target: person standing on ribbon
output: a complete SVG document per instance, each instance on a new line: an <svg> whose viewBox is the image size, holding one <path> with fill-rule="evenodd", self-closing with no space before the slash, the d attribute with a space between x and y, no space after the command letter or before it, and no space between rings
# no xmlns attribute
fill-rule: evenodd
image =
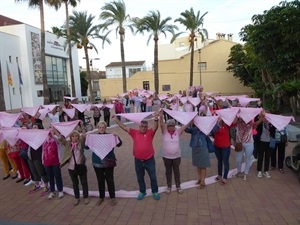
<svg viewBox="0 0 300 225"><path fill-rule="evenodd" d="M161 110L159 116L160 114L160 126L162 134L162 155L166 171L166 175L167 185L166 194L170 194L172 187L172 170L174 174L175 183L177 191L180 195L184 192L181 188L180 173L181 153L179 139L180 136L187 127L188 127L189 123L185 125L180 128L175 127L176 123L174 119L168 119L165 125L163 118L163 110Z"/></svg>
<svg viewBox="0 0 300 225"><path fill-rule="evenodd" d="M97 206L101 205L104 201L105 195L105 181L106 181L108 189L109 195L111 199L110 205L112 206L116 205L117 202L115 196L114 170L114 168L116 165L116 158L114 152L114 148L112 148L110 152L106 155L104 159L102 159L93 152L92 155L92 163L96 174L98 185L99 191L99 195L100 199L98 200L96 204ZM105 122L104 121L100 121L97 126L99 135L108 134L106 131L107 126ZM115 134L114 135L120 140L116 147L121 147L122 143L121 139Z"/></svg>
<svg viewBox="0 0 300 225"><path fill-rule="evenodd" d="M139 130L126 127L125 125L114 116L112 118L116 123L121 128L125 131L132 137L133 141L133 154L135 158L135 168L140 192L138 196L138 200L142 200L146 195L146 186L144 178L145 170L146 170L150 178L151 184L151 188L154 200L159 200L160 196L158 192L158 187L156 173L156 168L154 154L153 140L156 132L158 128L158 113L156 113L154 118L154 126L152 129L148 129L148 122L144 120L140 121Z"/></svg>
<svg viewBox="0 0 300 225"><path fill-rule="evenodd" d="M61 168L68 163L68 169L70 177L72 181L75 199L73 205L76 206L80 203L79 178L81 183L83 192L84 204L89 204L87 173L87 168L85 164L86 160L84 153L85 141L86 136L85 135L85 129L84 125L82 121L79 121L82 131L82 135L76 130L72 131L69 136L71 141L67 141L63 136L59 135L59 141L66 147L63 158L62 157Z"/></svg>

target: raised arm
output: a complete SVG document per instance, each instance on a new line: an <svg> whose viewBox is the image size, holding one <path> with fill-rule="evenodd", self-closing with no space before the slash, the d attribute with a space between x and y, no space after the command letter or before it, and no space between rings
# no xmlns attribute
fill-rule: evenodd
<svg viewBox="0 0 300 225"><path fill-rule="evenodd" d="M165 125L163 117L163 110L160 110L159 113L159 120L160 124L161 132L164 133L165 127Z"/></svg>
<svg viewBox="0 0 300 225"><path fill-rule="evenodd" d="M154 124L153 131L156 132L158 128L159 117L158 119L159 115L159 114L160 113L156 112L154 114Z"/></svg>
<svg viewBox="0 0 300 225"><path fill-rule="evenodd" d="M129 133L130 129L131 128L126 127L114 114L112 117L112 118L119 127L125 131Z"/></svg>

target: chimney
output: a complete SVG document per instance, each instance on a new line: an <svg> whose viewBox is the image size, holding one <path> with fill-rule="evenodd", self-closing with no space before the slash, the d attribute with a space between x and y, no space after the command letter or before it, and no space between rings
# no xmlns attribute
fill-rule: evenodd
<svg viewBox="0 0 300 225"><path fill-rule="evenodd" d="M228 41L232 41L232 38L233 34L231 33L229 34L227 34L228 40Z"/></svg>

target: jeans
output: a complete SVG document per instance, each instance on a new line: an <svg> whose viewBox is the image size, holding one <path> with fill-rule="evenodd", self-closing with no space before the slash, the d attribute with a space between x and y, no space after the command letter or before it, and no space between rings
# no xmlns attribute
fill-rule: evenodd
<svg viewBox="0 0 300 225"><path fill-rule="evenodd" d="M81 175L77 175L77 173L73 170L68 169L72 181L74 193L75 198L78 199L80 198L79 184L79 180L80 179L81 184L82 186L83 194L83 198L88 198L88 188L87 173L87 169L84 174L83 172Z"/></svg>
<svg viewBox="0 0 300 225"><path fill-rule="evenodd" d="M30 170L32 174L32 180L35 181L40 181L42 178L42 180L44 183L48 183L48 177L45 168L42 163L42 160L28 160L28 165L29 163Z"/></svg>
<svg viewBox="0 0 300 225"><path fill-rule="evenodd" d="M163 159L166 171L166 177L168 189L172 187L172 169L174 173L174 176L176 188L180 188L181 181L180 180L180 171L179 167L181 162L181 157L175 159L171 159L165 158L163 156Z"/></svg>
<svg viewBox="0 0 300 225"><path fill-rule="evenodd" d="M55 184L56 182L57 190L60 192L64 191L63 190L63 183L62 178L60 165L56 165L52 166L45 166L46 174L47 172L49 183L51 193L55 191Z"/></svg>
<svg viewBox="0 0 300 225"><path fill-rule="evenodd" d="M135 168L138 182L139 186L139 191L142 193L146 194L146 186L144 178L145 174L145 170L146 170L150 178L152 194L158 192L158 187L156 174L155 161L154 157L153 155L150 159L146 160L140 160L136 158L135 159Z"/></svg>
<svg viewBox="0 0 300 225"><path fill-rule="evenodd" d="M146 112L152 112L152 106L147 106L146 108Z"/></svg>
<svg viewBox="0 0 300 225"><path fill-rule="evenodd" d="M283 167L285 156L285 144L287 143L276 143L275 149L271 149L271 167L276 168L276 154L278 151L278 167L279 169L283 169Z"/></svg>
<svg viewBox="0 0 300 225"><path fill-rule="evenodd" d="M99 192L99 196L102 200L105 196L105 181L106 181L110 198L115 198L115 192L114 173L114 168L102 168L94 167L97 179Z"/></svg>
<svg viewBox="0 0 300 225"><path fill-rule="evenodd" d="M229 161L230 151L231 151L230 147L222 148L220 148L216 146L214 146L215 150L215 154L218 161L218 176L222 177L223 165L224 163L224 173L223 178L226 179L227 179L228 174L229 170Z"/></svg>
<svg viewBox="0 0 300 225"><path fill-rule="evenodd" d="M238 152L236 152L236 163L237 171L240 172L241 172L241 167L243 155L245 152L245 174L248 175L251 165L251 157L253 153L254 145L253 143L242 143L243 147L242 151Z"/></svg>
<svg viewBox="0 0 300 225"><path fill-rule="evenodd" d="M260 141L258 147L258 154L257 167L257 171L262 171L262 165L264 160L264 172L268 171L269 170L270 154L270 146L269 148L270 142L264 142Z"/></svg>
<svg viewBox="0 0 300 225"><path fill-rule="evenodd" d="M130 110L132 109L125 107L125 113L130 113Z"/></svg>

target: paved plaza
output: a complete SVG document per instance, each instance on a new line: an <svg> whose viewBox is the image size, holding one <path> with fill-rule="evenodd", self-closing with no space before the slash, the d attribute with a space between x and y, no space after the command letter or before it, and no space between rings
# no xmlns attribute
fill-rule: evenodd
<svg viewBox="0 0 300 225"><path fill-rule="evenodd" d="M190 135L185 133L181 137L182 160L181 165L181 179L185 193L179 194L174 190L169 196L163 192L166 186L165 171L160 151L162 141L159 129L154 139L158 184L162 192L160 201L155 201L148 190L149 196L140 201L130 196L138 195L138 186L134 168L134 162L132 154L132 141L128 134L117 127L107 129L111 133L118 133L123 141L123 145L115 150L118 165L115 169L115 182L117 194L117 205L113 206L109 205L109 198L106 198L104 204L96 206L97 197L90 197L90 203L85 206L82 200L78 206L73 206L74 196L66 194L63 199L56 198L49 200L45 197L40 197L39 192L32 194L28 193L31 187L24 187L22 183L17 183L10 178L6 180L0 180L0 225L20 224L24 225L35 224L76 225L87 224L96 225L100 224L107 225L174 225L196 224L231 225L244 225L248 224L259 225L269 225L273 224L280 225L300 225L300 184L295 172L285 167L285 173L281 174L278 170L271 171L272 179L260 179L256 177L256 162L252 165L248 181L244 181L240 178L231 178L225 186L215 182L200 190L194 187L186 189L187 184L193 183L197 180L196 169L192 166L191 155L191 150L189 146ZM86 153L87 159L89 188L91 195L98 195L96 176L91 163L91 153L88 149ZM212 181L217 172L216 157L211 153L211 167L207 172L207 182ZM72 186L70 178L66 167L62 168L64 186L68 192ZM230 158L230 174L234 173L235 163L235 152L232 150ZM289 143L286 151L286 155L290 154L292 147L297 143ZM129 197L118 197L119 193L123 193L127 191ZM147 188L150 188L149 178L146 173ZM137 127L132 123L129 127Z"/></svg>

